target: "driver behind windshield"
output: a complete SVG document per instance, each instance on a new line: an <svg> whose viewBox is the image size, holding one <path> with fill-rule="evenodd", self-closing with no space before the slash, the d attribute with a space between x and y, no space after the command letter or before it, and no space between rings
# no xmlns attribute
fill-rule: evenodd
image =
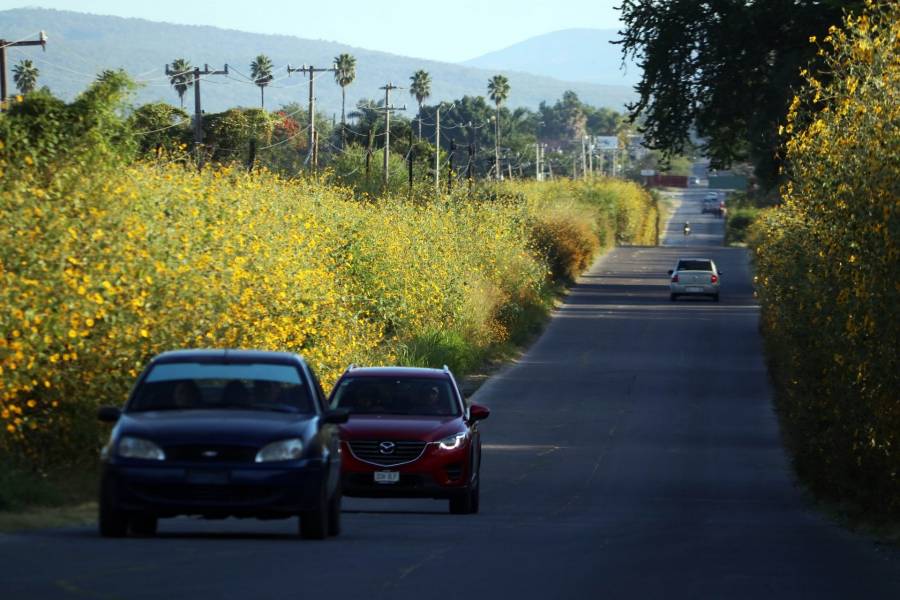
<svg viewBox="0 0 900 600"><path fill-rule="evenodd" d="M212 409L267 410L273 411L306 413L313 412L308 390L298 370L289 365L263 364L219 364L173 363L156 365L141 381L128 406L128 410L137 411Z"/></svg>

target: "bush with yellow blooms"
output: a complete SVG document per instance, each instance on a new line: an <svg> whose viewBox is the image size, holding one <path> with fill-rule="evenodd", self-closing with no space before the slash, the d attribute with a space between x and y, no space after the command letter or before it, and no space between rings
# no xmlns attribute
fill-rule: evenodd
<svg viewBox="0 0 900 600"><path fill-rule="evenodd" d="M751 230L764 331L779 392L779 406L799 474L820 496L849 502L874 515L900 515L900 325L896 314L900 301L900 143L900 3L868 2L861 15L848 15L841 27L833 27L823 40L810 39L817 44L828 68L822 73L803 72L807 84L794 99L783 132L786 136L787 181L782 190L784 205L763 213Z"/></svg>

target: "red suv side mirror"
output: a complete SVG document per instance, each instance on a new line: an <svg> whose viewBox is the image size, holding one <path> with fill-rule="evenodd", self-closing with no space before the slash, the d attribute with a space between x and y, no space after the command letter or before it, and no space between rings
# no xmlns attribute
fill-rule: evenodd
<svg viewBox="0 0 900 600"><path fill-rule="evenodd" d="M490 415L490 411L487 407L477 404L472 404L469 409L470 421L474 422L477 421L486 419Z"/></svg>

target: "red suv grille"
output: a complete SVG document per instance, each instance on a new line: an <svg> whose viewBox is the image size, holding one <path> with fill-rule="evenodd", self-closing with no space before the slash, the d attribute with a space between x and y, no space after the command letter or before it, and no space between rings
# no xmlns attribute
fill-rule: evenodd
<svg viewBox="0 0 900 600"><path fill-rule="evenodd" d="M352 453L358 460L381 466L394 466L415 461L424 453L426 443L420 441L372 440L354 440L348 442Z"/></svg>

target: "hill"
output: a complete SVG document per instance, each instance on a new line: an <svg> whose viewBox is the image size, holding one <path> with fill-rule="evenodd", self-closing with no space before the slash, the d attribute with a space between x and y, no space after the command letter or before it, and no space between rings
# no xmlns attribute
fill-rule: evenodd
<svg viewBox="0 0 900 600"><path fill-rule="evenodd" d="M501 50L489 53L462 63L467 66L485 69L501 69L524 72L570 81L585 82L607 85L632 86L639 81L641 72L637 65L629 61L625 70L621 70L621 47L611 43L620 37L615 29L568 29L534 37Z"/></svg>
<svg viewBox="0 0 900 600"><path fill-rule="evenodd" d="M45 54L38 48L8 48L9 69L23 58L31 58L40 70L39 85L47 85L59 96L71 100L102 69L123 68L143 84L136 97L138 103L160 100L179 102L164 73L164 65L181 56L193 64L218 69L227 63L231 71L230 76L209 76L202 84L203 110L213 112L236 106L259 106L259 89L248 80L250 61L261 52L268 55L276 66L275 79L266 90L266 107L273 108L292 102L306 103L309 85L300 73L287 77L287 64L329 66L336 55L347 51L357 58L357 80L347 88L348 111L360 99L384 98L379 87L390 81L404 86L415 69L429 70L433 81L431 102L456 99L466 95L486 95L487 80L498 70L488 70L361 49L334 42L288 36L256 34L201 26L188 26L65 11L29 8L0 11L0 35L9 40L36 36L39 30L46 30L49 40ZM511 87L509 106L535 108L543 99L551 103L572 88L585 103L619 109L634 96L626 86L565 82L558 79L508 71ZM340 90L329 74L323 74L316 87L319 111L334 114L340 111ZM405 90L398 90L392 98L393 105L407 104L412 115L416 104Z"/></svg>

